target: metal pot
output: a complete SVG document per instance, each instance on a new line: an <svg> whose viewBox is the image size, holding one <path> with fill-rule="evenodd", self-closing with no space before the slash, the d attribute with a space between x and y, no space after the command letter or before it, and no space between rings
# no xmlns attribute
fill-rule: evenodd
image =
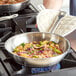
<svg viewBox="0 0 76 76"><path fill-rule="evenodd" d="M0 5L0 9L1 13L3 13L14 12L18 12L18 11L23 9L28 5L30 0L24 0L26 1L14 4L10 4Z"/></svg>
<svg viewBox="0 0 76 76"><path fill-rule="evenodd" d="M42 67L51 66L56 64L60 62L66 55L70 50L70 45L69 41L65 38L55 34L46 33L42 32L32 32L28 33L25 33L14 36L8 39L5 43L5 48L10 55L11 56L14 58L17 63L21 64L26 66L27 65L30 67ZM54 41L59 44L60 48L63 50L63 54L59 55L55 57L47 58L41 58L43 59L39 58L26 58L18 56L12 53L13 49L20 44L24 42L25 43L27 43L33 41L40 41L41 40L47 40Z"/></svg>

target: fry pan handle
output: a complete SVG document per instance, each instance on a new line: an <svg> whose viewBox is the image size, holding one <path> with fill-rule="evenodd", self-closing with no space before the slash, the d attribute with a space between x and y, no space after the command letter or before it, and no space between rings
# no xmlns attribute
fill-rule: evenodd
<svg viewBox="0 0 76 76"><path fill-rule="evenodd" d="M0 21L8 20L9 19L15 18L19 15L18 14L14 14L9 16L0 17Z"/></svg>

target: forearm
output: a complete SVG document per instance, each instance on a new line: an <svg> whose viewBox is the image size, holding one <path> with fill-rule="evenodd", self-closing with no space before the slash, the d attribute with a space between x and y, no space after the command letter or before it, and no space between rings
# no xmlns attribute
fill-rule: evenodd
<svg viewBox="0 0 76 76"><path fill-rule="evenodd" d="M60 9L62 5L63 0L43 0L43 6L44 4L45 8L52 9L60 10Z"/></svg>

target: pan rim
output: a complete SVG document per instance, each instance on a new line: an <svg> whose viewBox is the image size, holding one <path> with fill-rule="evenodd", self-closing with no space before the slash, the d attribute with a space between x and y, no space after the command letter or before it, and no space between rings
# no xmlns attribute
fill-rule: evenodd
<svg viewBox="0 0 76 76"><path fill-rule="evenodd" d="M11 37L7 40L6 41L4 45L5 48L7 52L11 54L12 55L25 59L35 59L33 60L37 59L42 60L51 58L51 59L64 55L62 54L67 54L69 52L70 48L70 41L66 38L60 35L54 33L42 32L30 32L26 33L22 33L15 35ZM13 52L8 51L6 47L7 42L11 39L17 37L15 36L19 36L25 34L32 34L33 33L43 33L44 35L44 33L48 34L52 35L51 34L62 37L63 38L67 41L68 45L68 46L67 50L63 53L54 57L44 58L28 58L22 57L12 53Z"/></svg>
<svg viewBox="0 0 76 76"><path fill-rule="evenodd" d="M2 4L4 5L0 4L0 6L8 6L17 5L23 3L31 1L29 0L24 0L24 1L12 4Z"/></svg>

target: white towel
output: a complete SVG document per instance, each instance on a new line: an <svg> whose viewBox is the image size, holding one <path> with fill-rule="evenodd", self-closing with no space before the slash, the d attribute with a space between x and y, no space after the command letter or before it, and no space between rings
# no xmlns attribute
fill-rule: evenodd
<svg viewBox="0 0 76 76"><path fill-rule="evenodd" d="M76 28L76 17L74 16L73 16L67 15L69 16L65 16L58 22L57 26L58 24L57 29L56 27L54 33L64 36L65 36L69 34L75 30Z"/></svg>
<svg viewBox="0 0 76 76"><path fill-rule="evenodd" d="M50 9L44 9L46 10L42 10L37 16L37 22L38 28L40 32L50 32L50 29L51 31L53 27L55 22L57 21L58 17L59 11L54 10Z"/></svg>

